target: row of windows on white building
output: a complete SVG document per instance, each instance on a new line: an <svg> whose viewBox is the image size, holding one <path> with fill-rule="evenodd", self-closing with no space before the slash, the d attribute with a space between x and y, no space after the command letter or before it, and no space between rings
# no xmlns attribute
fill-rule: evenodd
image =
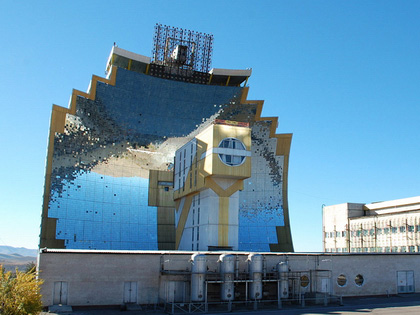
<svg viewBox="0 0 420 315"><path fill-rule="evenodd" d="M365 229L351 230L351 237L356 237L367 236L382 235L411 232L412 233L420 233L420 225L402 225L404 226L395 227L377 228ZM334 238L347 237L347 231L334 231L330 232L325 232L325 238Z"/></svg>
<svg viewBox="0 0 420 315"><path fill-rule="evenodd" d="M409 246L396 246L374 247L352 247L351 250L352 253L362 253L362 252L366 253L370 252L371 253L377 252L375 253L391 253L391 252L395 253L416 252L420 252L420 246L416 245L413 245ZM336 252L340 253L341 252L345 253L349 252L348 248L344 247L345 248L326 248L325 251L328 252Z"/></svg>

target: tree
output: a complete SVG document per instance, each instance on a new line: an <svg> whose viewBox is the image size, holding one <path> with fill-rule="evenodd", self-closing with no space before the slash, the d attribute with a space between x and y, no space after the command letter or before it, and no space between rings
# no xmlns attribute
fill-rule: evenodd
<svg viewBox="0 0 420 315"><path fill-rule="evenodd" d="M5 315L26 315L30 314L34 315L39 313L42 309L42 303L40 291L40 286L43 281L37 278L36 272L22 272L17 269L15 275L11 272L6 272L1 264L0 266L0 314Z"/></svg>
<svg viewBox="0 0 420 315"><path fill-rule="evenodd" d="M36 266L35 262L30 262L25 265L25 267L24 272L27 273L36 273Z"/></svg>

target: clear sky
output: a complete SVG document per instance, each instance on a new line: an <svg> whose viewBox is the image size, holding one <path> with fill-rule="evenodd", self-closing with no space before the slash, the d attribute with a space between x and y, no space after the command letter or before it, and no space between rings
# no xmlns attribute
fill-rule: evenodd
<svg viewBox="0 0 420 315"><path fill-rule="evenodd" d="M278 133L293 133L289 172L289 208L294 245L297 252L322 250L322 206L348 202L365 203L411 197L420 194L420 1L245 1L72 1L3 1L0 16L2 46L0 50L0 128L1 140L0 169L0 245L37 248L44 179L48 131L52 104L67 106L73 88L86 91L93 73L103 77L108 55L114 42L123 49L150 56L155 24L159 23L213 34L215 38L212 66L216 68L241 69L252 68L253 73L249 81L250 91L248 99L265 99L263 116L279 116Z"/></svg>

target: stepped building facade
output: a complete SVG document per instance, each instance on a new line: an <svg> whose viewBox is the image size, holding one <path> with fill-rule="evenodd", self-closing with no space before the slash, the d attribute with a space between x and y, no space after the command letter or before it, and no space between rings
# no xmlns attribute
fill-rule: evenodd
<svg viewBox="0 0 420 315"><path fill-rule="evenodd" d="M94 75L86 93L74 89L68 109L53 105L49 137L40 240L40 248L144 250L196 250L293 251L288 212L287 181L291 134L276 134L277 117L261 117L263 101L247 100L248 80L252 70L210 69L213 36L191 31L157 25L155 29L155 42L151 58L113 46L106 67L106 79Z"/></svg>

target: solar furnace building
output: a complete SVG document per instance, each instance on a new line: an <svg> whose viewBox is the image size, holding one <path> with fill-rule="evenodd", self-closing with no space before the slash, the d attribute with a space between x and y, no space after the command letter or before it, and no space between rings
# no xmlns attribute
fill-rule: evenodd
<svg viewBox="0 0 420 315"><path fill-rule="evenodd" d="M143 250L216 250L267 251L293 251L289 221L287 197L287 180L291 134L276 134L277 117L261 117L263 101L247 100L247 82L252 70L210 69L213 39L211 35L156 24L152 58L124 50L113 45L106 67L106 79L93 75L87 92L73 90L68 108L53 105L49 137L40 239L40 248Z"/></svg>

